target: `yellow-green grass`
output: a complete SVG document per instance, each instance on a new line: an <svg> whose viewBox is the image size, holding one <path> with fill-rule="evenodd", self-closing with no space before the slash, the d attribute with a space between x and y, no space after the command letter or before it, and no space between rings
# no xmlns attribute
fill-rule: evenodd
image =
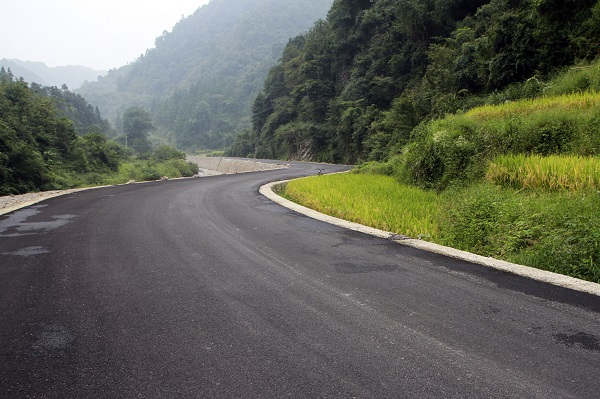
<svg viewBox="0 0 600 399"><path fill-rule="evenodd" d="M490 163L486 175L488 181L501 185L516 188L551 190L549 191L564 190L574 192L588 190L600 190L600 157L588 157L564 155L543 156L535 155L528 156L524 155L503 155L496 158Z"/></svg>
<svg viewBox="0 0 600 399"><path fill-rule="evenodd" d="M283 195L287 198L308 207L336 217L414 238L435 239L438 235L439 228L437 222L438 210L437 195L433 192L400 184L393 178L389 176L357 174L336 174L338 175L317 176L292 181L288 183Z"/></svg>
<svg viewBox="0 0 600 399"><path fill-rule="evenodd" d="M542 97L531 100L521 100L498 105L477 107L465 113L453 114L441 119L432 121L426 128L432 135L435 142L452 142L472 144L478 147L478 151L502 153L506 150L533 149L544 145L544 140L561 140L562 152L568 150L575 154L590 155L598 152L598 124L600 120L600 93L587 92L551 97Z"/></svg>
<svg viewBox="0 0 600 399"><path fill-rule="evenodd" d="M600 220L597 216L600 197L582 192L573 193L562 191L549 192L544 190L522 191L500 187L487 183L480 183L465 187L456 186L439 194L399 184L394 178L380 175L354 174L318 176L289 182L282 196L316 210L348 220L415 238L423 238L459 249L593 281L600 282Z"/></svg>
<svg viewBox="0 0 600 399"><path fill-rule="evenodd" d="M431 122L415 129L413 141L403 148L400 174L406 182L424 187L442 190L458 180L476 182L484 177L489 163L496 156L502 154L565 154L585 156L600 156L600 93L580 93L575 94L521 101L517 101L496 106L479 107L465 113L452 115Z"/></svg>
<svg viewBox="0 0 600 399"><path fill-rule="evenodd" d="M568 111L574 110L579 111L597 108L600 104L600 93L596 92L582 92L549 97L541 97L534 99L521 100L512 102L508 102L500 105L486 105L475 108L465 113L465 117L481 120L487 120L495 118L502 118L514 116L515 114L526 115L538 112L545 112L549 110Z"/></svg>

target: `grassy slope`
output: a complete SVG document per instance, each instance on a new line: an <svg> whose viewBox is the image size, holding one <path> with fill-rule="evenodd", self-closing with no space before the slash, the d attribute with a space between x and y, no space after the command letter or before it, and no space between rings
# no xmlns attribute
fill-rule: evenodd
<svg viewBox="0 0 600 399"><path fill-rule="evenodd" d="M416 139L405 148L403 155L391 160L387 165L372 165L362 170L392 174L396 178L372 174L325 176L290 182L285 193L287 197L330 214L408 236L425 238L446 245L473 252L593 281L600 282L600 194L598 190L600 178L600 93L584 92L482 107L429 123L415 135ZM427 164L442 165L439 169L428 170L425 177L417 176ZM437 192L416 188L405 183L437 188Z"/></svg>

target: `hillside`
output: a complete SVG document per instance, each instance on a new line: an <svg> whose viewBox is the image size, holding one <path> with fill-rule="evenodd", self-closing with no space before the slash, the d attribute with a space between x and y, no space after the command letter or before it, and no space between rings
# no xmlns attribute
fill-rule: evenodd
<svg viewBox="0 0 600 399"><path fill-rule="evenodd" d="M120 115L127 107L140 106L150 111L158 127L163 140L172 142L181 148L222 148L231 143L237 129L249 125L250 106L261 87L269 68L275 64L289 38L307 30L320 18L324 17L333 0L291 0L283 2L272 0L213 0L193 14L177 23L171 32L166 32L155 40L155 46L133 63L111 71L97 82L86 84L77 92L101 109L102 114L118 127Z"/></svg>
<svg viewBox="0 0 600 399"><path fill-rule="evenodd" d="M253 105L252 128L238 137L229 155L317 160L352 163L370 160L384 160L399 152L414 134L413 129L427 120L489 102L500 102L529 96L528 90L534 90L536 79L545 78L578 60L593 59L600 51L600 4L595 0L545 0L527 1L491 0L336 0L326 19L309 32L292 40L285 49L280 63L271 70L262 91ZM514 85L521 85L513 90L503 91Z"/></svg>
<svg viewBox="0 0 600 399"><path fill-rule="evenodd" d="M72 90L78 89L85 81L91 82L96 80L99 76L104 75L107 71L100 71L82 66L68 66L50 67L41 62L24 61L15 59L1 59L0 65L7 70L10 69L16 78L21 77L28 82L33 82L45 86L52 86L61 87L66 84Z"/></svg>
<svg viewBox="0 0 600 399"><path fill-rule="evenodd" d="M386 162L365 163L356 169L361 173L317 177L291 182L286 186L285 194L288 198L330 214L398 234L429 241L474 253L600 283L600 137L598 130L600 119L600 60L567 68L549 80L537 80L510 87L491 96L503 98L525 91L528 98L477 107L420 124L400 151Z"/></svg>

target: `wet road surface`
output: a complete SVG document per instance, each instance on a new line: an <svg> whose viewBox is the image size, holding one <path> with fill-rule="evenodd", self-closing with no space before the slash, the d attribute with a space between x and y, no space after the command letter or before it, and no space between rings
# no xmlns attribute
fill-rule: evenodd
<svg viewBox="0 0 600 399"><path fill-rule="evenodd" d="M104 188L55 198L0 217L0 398L286 398L596 398L600 389L600 297L567 290L461 261L421 251L309 219L270 202L258 193L259 186L270 181L316 173L314 164L293 164L292 169ZM344 169L327 165L324 173Z"/></svg>

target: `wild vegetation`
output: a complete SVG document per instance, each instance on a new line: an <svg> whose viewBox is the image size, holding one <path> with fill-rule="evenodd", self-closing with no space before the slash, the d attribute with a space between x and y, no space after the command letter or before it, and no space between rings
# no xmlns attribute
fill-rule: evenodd
<svg viewBox="0 0 600 399"><path fill-rule="evenodd" d="M108 139L101 133L102 123L96 123L98 114L80 97L69 93L66 89L44 88L38 85L29 86L23 79L15 80L10 72L0 68L0 195L18 194L33 191L68 188L103 184L124 183L130 180L152 180L167 176L172 177L191 176L198 172L197 166L184 161L186 155L170 147L159 146L155 149L145 148L143 152L137 152ZM133 138L143 143L148 131L132 129ZM76 126L88 134L77 135ZM67 119L68 115L74 116L77 122ZM92 120L83 119L87 115L92 115ZM75 105L69 101L75 99Z"/></svg>
<svg viewBox="0 0 600 399"><path fill-rule="evenodd" d="M600 281L600 197L597 192L598 161L600 154L600 62L593 59L600 53L600 2L596 0L405 0L335 0L326 19L317 23L307 34L290 39L279 64L272 68L253 106L252 128L239 135L230 150L231 155L357 163L363 175L326 176L288 184L286 195L337 215L407 235L595 281Z"/></svg>
<svg viewBox="0 0 600 399"><path fill-rule="evenodd" d="M90 104L81 95L71 92L65 84L60 89L55 86L45 86L35 83L30 83L29 87L38 94L50 98L54 106L61 112L62 116L70 120L77 134L82 135L95 132L99 132L107 136L112 136L116 134L109 122L101 117L98 107L94 107Z"/></svg>
<svg viewBox="0 0 600 399"><path fill-rule="evenodd" d="M230 151L230 155L314 160L349 163L386 160L402 151L405 144L412 141L415 127L429 120L488 103L495 104L538 96L542 88L540 83L562 68L596 56L600 49L600 6L596 0L375 0L336 0L325 20L319 22L307 34L291 39L284 51L280 63L272 68L253 106L252 128L239 135ZM586 77L580 77L582 84L587 86Z"/></svg>
<svg viewBox="0 0 600 399"><path fill-rule="evenodd" d="M412 138L404 147L397 173L408 182L426 188L443 189L456 180L474 180L482 177L490 159L501 154L529 154L546 155L566 153L583 156L600 154L600 138L598 131L600 120L600 94L593 92L588 92L549 97L543 97L533 100L521 100L494 106L487 106L476 108L464 113L456 114L421 125L412 132Z"/></svg>
<svg viewBox="0 0 600 399"><path fill-rule="evenodd" d="M600 153L597 119L598 113L596 87L591 83L581 86L581 76L600 78L600 66L594 62L584 69L571 69L549 81L538 83L554 95L477 108L428 122L415 129L412 140L405 145L401 154L392 157L385 163L365 163L357 169L363 174L321 177L305 182L290 182L286 193L290 198L331 213L323 198L335 198L334 202L346 213L358 213L348 218L387 230L481 254L585 279L600 282ZM362 196L367 195L374 204L389 204L390 190L398 196L393 201L396 206L388 207L384 213L355 206ZM378 181L384 176L391 188L381 189ZM428 209L425 218L420 209ZM420 189L420 194L406 194ZM405 221L388 222L397 218ZM325 196L321 190L331 191Z"/></svg>

